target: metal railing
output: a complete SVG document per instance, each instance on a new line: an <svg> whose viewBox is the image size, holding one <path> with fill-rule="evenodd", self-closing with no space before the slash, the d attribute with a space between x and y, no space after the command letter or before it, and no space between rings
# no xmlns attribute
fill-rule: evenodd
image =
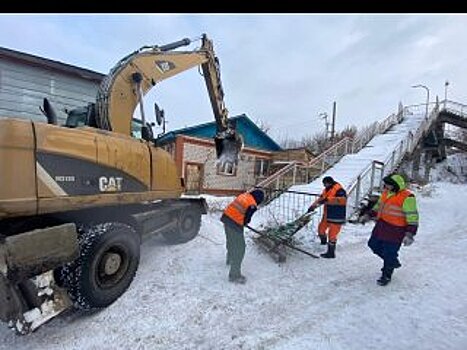
<svg viewBox="0 0 467 350"><path fill-rule="evenodd" d="M356 153L362 149L371 139L377 135L385 133L388 129L394 125L399 123L403 120L404 116L404 110L401 108L399 108L399 112L395 114L390 115L381 121L374 122L357 134L353 141L351 153Z"/></svg>
<svg viewBox="0 0 467 350"><path fill-rule="evenodd" d="M437 117L439 113L439 103L429 104L434 106L428 116L421 122L415 132L409 132L408 137L402 140L394 147L392 152L382 161L372 161L351 183L347 188L348 202L347 217L351 216L358 207L362 199L369 194L380 193L382 189L382 179L394 171L400 164L406 155L411 154L415 149L421 140L426 134ZM414 114L424 114L426 109L426 104L418 105L406 106L403 110L403 115L402 119L406 118Z"/></svg>
<svg viewBox="0 0 467 350"><path fill-rule="evenodd" d="M362 199L367 195L371 193L377 193L381 192L381 186L382 180L384 176L385 164L382 162L377 161L373 161L366 169L362 171L350 185L346 188L347 194L347 217L350 217L359 205Z"/></svg>
<svg viewBox="0 0 467 350"><path fill-rule="evenodd" d="M281 190L282 191L289 188L294 185L308 183L318 177L341 159L344 155L348 154L350 149L351 149L353 140L347 137L346 137L326 150L308 163L293 161L288 164L267 178L258 183L255 187L260 187L268 190L270 195L266 197L264 204L268 203L279 195Z"/></svg>
<svg viewBox="0 0 467 350"><path fill-rule="evenodd" d="M448 100L444 100L440 103L440 107L445 110L449 112L453 112L463 117L467 117L467 105L459 103L454 101Z"/></svg>
<svg viewBox="0 0 467 350"><path fill-rule="evenodd" d="M254 216L254 220L262 225L268 226L275 225L280 225L294 221L295 219L304 214L309 207L320 194L296 191L284 190L276 190L269 188L260 187L265 193L265 197L275 198L266 205L263 202ZM319 215L321 211L319 207L318 211ZM321 217L316 215L313 217Z"/></svg>
<svg viewBox="0 0 467 350"><path fill-rule="evenodd" d="M264 204L273 203L279 199L281 194L287 193L286 189L296 184L309 183L320 176L347 154L359 152L374 136L387 132L393 126L414 115L424 115L428 110L428 114L414 131L409 132L408 136L395 145L391 153L382 161L372 161L347 187L348 202L347 217L351 215L365 196L371 193L380 192L383 178L398 168L406 155L412 154L422 139L426 136L439 114L440 106L457 114L467 116L467 106L453 101L438 101L428 104L428 109L426 104L411 105L404 107L400 106L398 113L392 114L380 122L376 122L365 128L355 139L345 138L324 152L307 164L293 161L257 185L268 191L267 199Z"/></svg>
<svg viewBox="0 0 467 350"><path fill-rule="evenodd" d="M320 176L347 154L356 153L362 149L374 136L385 132L392 126L402 121L403 117L403 108L400 108L398 114L392 114L380 122L374 122L353 138L346 137L330 147L308 163L293 161L288 164L267 178L258 183L255 187L267 188L273 190L283 190L289 188L294 185L309 183ZM277 197L277 192L272 192L273 194L265 203Z"/></svg>
<svg viewBox="0 0 467 350"><path fill-rule="evenodd" d="M414 133L409 133L408 141L409 145L407 152L410 154L415 150L420 141L426 134L431 127L433 123L439 115L439 103L435 102L433 107L427 118L425 118ZM412 115L414 111L422 105L416 105L414 106L408 106L404 109L407 114L412 113Z"/></svg>

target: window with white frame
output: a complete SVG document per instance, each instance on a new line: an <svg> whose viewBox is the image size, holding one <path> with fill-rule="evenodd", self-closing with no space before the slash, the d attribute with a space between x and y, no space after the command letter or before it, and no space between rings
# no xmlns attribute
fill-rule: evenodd
<svg viewBox="0 0 467 350"><path fill-rule="evenodd" d="M270 164L270 161L266 159L258 158L257 157L255 161L254 172L254 176L257 177L264 177L268 175L269 168Z"/></svg>

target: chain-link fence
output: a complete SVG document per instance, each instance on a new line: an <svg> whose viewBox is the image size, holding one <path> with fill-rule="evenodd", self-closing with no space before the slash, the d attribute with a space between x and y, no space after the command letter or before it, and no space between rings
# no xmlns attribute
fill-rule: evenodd
<svg viewBox="0 0 467 350"><path fill-rule="evenodd" d="M257 187L265 192L265 198L273 198L272 200L263 202L263 203L255 214L254 218L256 223L268 226L280 225L291 222L295 220L306 212L310 205L315 201L320 194L286 190L274 190L276 189ZM321 210L319 207L319 214Z"/></svg>

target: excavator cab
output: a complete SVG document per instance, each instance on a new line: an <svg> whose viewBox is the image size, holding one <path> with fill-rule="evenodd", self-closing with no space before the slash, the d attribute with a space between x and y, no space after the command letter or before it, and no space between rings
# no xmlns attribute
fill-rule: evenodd
<svg viewBox="0 0 467 350"><path fill-rule="evenodd" d="M95 103L90 103L86 106L78 107L66 112L67 116L64 126L66 127L73 128L85 126L94 127L98 127L96 122L95 113ZM150 141L154 139L152 128L156 123L146 123L145 127L140 119L132 118L131 125L131 136L135 138L144 139ZM45 99L44 97L43 106L41 110L47 118L49 124L58 124L56 114L51 104L46 97Z"/></svg>
<svg viewBox="0 0 467 350"><path fill-rule="evenodd" d="M153 123L146 122L146 125L143 124L142 120L135 118L133 118L131 122L131 136L135 138L142 139L149 141L154 141L153 127L155 126L155 123L151 122Z"/></svg>
<svg viewBox="0 0 467 350"><path fill-rule="evenodd" d="M65 110L67 117L64 125L62 126L73 128L83 126L97 127L95 115L95 104L90 102L87 106L83 106L75 108L69 111ZM52 124L57 125L58 121L57 115L52 105L47 98L43 98L43 105L40 109L47 119L48 124Z"/></svg>
<svg viewBox="0 0 467 350"><path fill-rule="evenodd" d="M96 127L95 114L95 106L93 103L89 103L87 106L79 107L72 110L67 113L67 118L65 124L66 127L74 127L85 126Z"/></svg>

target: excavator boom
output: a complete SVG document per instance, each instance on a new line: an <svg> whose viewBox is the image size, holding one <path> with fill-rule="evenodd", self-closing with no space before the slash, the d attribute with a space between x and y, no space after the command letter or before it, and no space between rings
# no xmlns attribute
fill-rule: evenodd
<svg viewBox="0 0 467 350"><path fill-rule="evenodd" d="M204 33L201 39L202 43L200 48L190 51L172 51L177 48L191 44L191 40L186 38L173 43L161 46L145 46L120 60L111 70L102 83L99 89L96 104L96 123L99 128L127 135L131 134L131 121L135 108L145 95L158 83L182 72L198 66L202 67L203 74L207 88L217 127L215 138L217 156L222 163L237 163L238 154L242 147L242 139L228 122L228 111L225 106L224 99L224 93L220 77L219 61L214 52L212 42Z"/></svg>

